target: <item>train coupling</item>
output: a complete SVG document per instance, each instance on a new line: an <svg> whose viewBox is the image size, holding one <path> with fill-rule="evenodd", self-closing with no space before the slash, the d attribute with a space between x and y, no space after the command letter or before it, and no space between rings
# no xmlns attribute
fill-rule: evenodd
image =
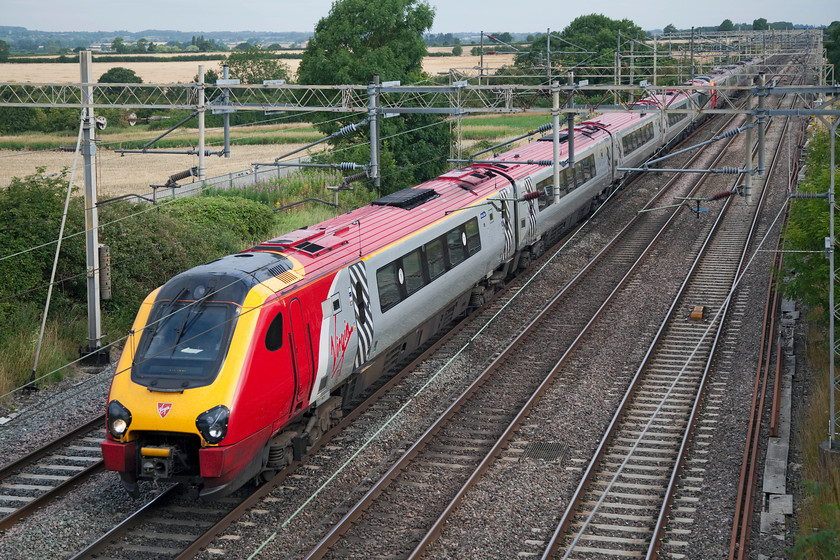
<svg viewBox="0 0 840 560"><path fill-rule="evenodd" d="M177 449L166 446L149 446L142 447L140 451L141 459L140 463L141 467L141 476L145 478L160 479L170 478L173 471L175 457Z"/></svg>

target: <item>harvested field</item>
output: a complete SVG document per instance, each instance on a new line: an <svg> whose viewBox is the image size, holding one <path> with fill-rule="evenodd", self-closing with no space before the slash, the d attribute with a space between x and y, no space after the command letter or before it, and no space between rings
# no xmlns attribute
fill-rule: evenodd
<svg viewBox="0 0 840 560"><path fill-rule="evenodd" d="M203 64L206 70L214 69L221 74L221 65L219 61L191 62L167 61L165 55L160 55L162 60L154 62L116 62L112 63L94 62L93 76L98 77L114 67L122 67L131 69L146 83L191 83L198 72L198 64ZM18 64L4 63L0 65L0 81L7 82L66 83L77 83L80 79L80 68L78 64L62 63ZM426 57L423 63L424 71L432 75L449 72L450 67L476 74L481 59L477 56L465 55L458 57ZM484 57L485 67L491 71L513 63L513 55L489 55ZM301 59L284 59L280 61L288 66L292 73L296 74Z"/></svg>
<svg viewBox="0 0 840 560"><path fill-rule="evenodd" d="M139 154L122 156L101 148L97 154L98 191L101 199L135 193L144 195L151 192L149 184L163 184L169 175L198 165L198 156L180 155ZM13 176L24 177L35 172L37 167L44 166L46 174L59 172L64 168L72 169L74 154L66 152L20 152L0 150L0 186L7 186ZM270 162L279 156L301 146L297 144L238 146L231 148L231 159L214 156L205 158L208 178L249 168L253 162ZM83 163L80 156L76 169L74 183L83 192L84 184Z"/></svg>
<svg viewBox="0 0 840 560"><path fill-rule="evenodd" d="M106 149L100 149L97 156L97 168L100 196L105 198L133 193L148 194L150 184L163 184L169 175L197 165L198 156L176 155L120 155ZM44 152L21 152L0 150L0 188L8 185L12 177L24 177L35 172L37 167L43 166L47 174L59 172L65 167L70 168L73 163L73 153L48 151ZM166 61L168 55L160 55L161 61L145 62L94 63L94 76L100 76L112 67L119 66L131 69L146 83L190 83L197 73L199 62ZM247 169L254 162L267 162L300 146L300 144L277 144L273 145L232 146L231 158L206 157L207 178ZM79 81L80 70L79 65L64 63L20 64L0 63L0 82L74 83ZM424 70L432 75L448 72L452 68L477 76L480 57L466 55L458 57L425 57ZM513 63L513 55L489 55L484 57L485 67L490 71ZM83 174L80 160L75 181L77 185L83 185ZM202 62L206 69L220 69L219 61ZM295 72L301 60L282 60ZM448 51L452 48L437 47L429 50L440 52ZM74 136L67 139L66 144L75 144ZM181 130L196 137L195 131Z"/></svg>

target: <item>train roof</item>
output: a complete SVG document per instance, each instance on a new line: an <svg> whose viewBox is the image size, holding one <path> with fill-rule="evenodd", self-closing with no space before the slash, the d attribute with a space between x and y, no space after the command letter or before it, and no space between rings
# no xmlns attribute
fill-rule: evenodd
<svg viewBox="0 0 840 560"><path fill-rule="evenodd" d="M476 164L453 170L427 182L383 197L372 203L321 223L291 232L251 248L247 252L268 251L285 255L301 265L308 279L313 279L373 254L411 234L419 232L459 210L480 202L510 185L509 178L517 181L548 167L526 161L550 161L554 155L552 142L534 141L488 159L499 163ZM575 126L574 146L576 153L585 151L595 144L643 120L653 120L654 111L646 115L635 112L603 114ZM687 94L678 92L651 96L647 100L651 105L672 105ZM560 144L560 160L568 159L568 142Z"/></svg>

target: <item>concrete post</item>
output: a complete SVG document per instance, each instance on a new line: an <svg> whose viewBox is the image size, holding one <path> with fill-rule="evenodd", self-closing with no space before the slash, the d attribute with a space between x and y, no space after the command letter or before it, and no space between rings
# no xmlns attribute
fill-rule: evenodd
<svg viewBox="0 0 840 560"><path fill-rule="evenodd" d="M93 108L93 90L91 85L94 81L92 74L92 55L90 51L82 51L80 55L82 91L82 102L85 107L85 115L83 121L83 129L82 152L84 160L85 190L84 198L85 204L86 254L88 313L88 346L82 353L87 354L98 352L102 345L100 284L97 193L95 154L96 156L95 133L96 126Z"/></svg>

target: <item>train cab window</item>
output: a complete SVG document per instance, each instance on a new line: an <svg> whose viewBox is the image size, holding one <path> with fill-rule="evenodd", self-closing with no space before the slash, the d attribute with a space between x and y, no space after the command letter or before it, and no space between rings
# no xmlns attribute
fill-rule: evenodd
<svg viewBox="0 0 840 560"><path fill-rule="evenodd" d="M283 318L282 313L278 313L271 322L266 332L265 341L266 349L271 352L277 351L282 348L283 340Z"/></svg>
<svg viewBox="0 0 840 560"><path fill-rule="evenodd" d="M402 258L403 270L405 274L405 285L407 296L415 293L425 285L423 274L423 270L421 252L417 249Z"/></svg>
<svg viewBox="0 0 840 560"><path fill-rule="evenodd" d="M377 280L380 302L380 307L383 312L392 307L401 301L400 285L397 273L403 272L398 269L397 263L393 262L381 268L377 272Z"/></svg>
<svg viewBox="0 0 840 560"><path fill-rule="evenodd" d="M430 281L440 277L446 270L446 264L444 259L443 240L439 238L426 244L425 249Z"/></svg>
<svg viewBox="0 0 840 560"><path fill-rule="evenodd" d="M454 267L464 261L466 257L465 251L466 247L466 234L459 228L452 230L446 234L446 241L448 250L450 267Z"/></svg>
<svg viewBox="0 0 840 560"><path fill-rule="evenodd" d="M475 254L481 249L480 237L477 219L474 218L466 223L465 227L467 238L467 244L469 257Z"/></svg>

